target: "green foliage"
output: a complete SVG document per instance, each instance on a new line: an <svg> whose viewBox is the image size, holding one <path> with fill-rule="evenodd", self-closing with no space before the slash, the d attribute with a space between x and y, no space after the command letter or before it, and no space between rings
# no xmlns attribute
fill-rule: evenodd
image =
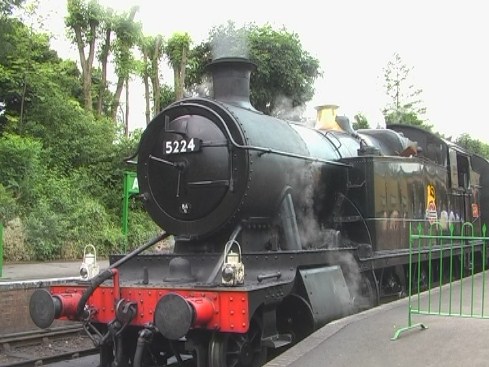
<svg viewBox="0 0 489 367"><path fill-rule="evenodd" d="M355 130L363 129L367 129L371 127L370 126L366 116L361 113L359 113L354 116L354 121L352 125Z"/></svg>
<svg viewBox="0 0 489 367"><path fill-rule="evenodd" d="M257 64L258 68L256 73L252 75L251 82L252 87L251 100L255 108L266 113L285 117L284 110L303 105L314 96L313 82L322 74L319 70L319 61L303 50L299 37L296 33L290 33L283 29L277 31L268 26L253 27L250 32L249 39L251 60ZM279 105L279 99L287 99L287 104Z"/></svg>
<svg viewBox="0 0 489 367"><path fill-rule="evenodd" d="M464 133L456 139L455 143L463 147L469 151L469 152L477 154L489 160L489 145L471 137L468 134Z"/></svg>
<svg viewBox="0 0 489 367"><path fill-rule="evenodd" d="M114 31L116 35L116 40L113 47L114 57L115 55L116 72L119 77L126 78L136 68L132 51L132 47L137 44L141 34L142 25L138 22L134 22L134 15L138 9L136 8L131 9L130 13L124 13L114 18Z"/></svg>
<svg viewBox="0 0 489 367"><path fill-rule="evenodd" d="M416 89L410 82L410 74L413 69L408 67L403 61L398 53L394 53L392 60L389 61L387 65L383 70L385 83L384 85L389 101L383 111L387 125L397 123L415 125L431 131L432 126L425 121L422 117L426 113L426 108L422 107L422 102L420 98L422 91L421 89Z"/></svg>
<svg viewBox="0 0 489 367"><path fill-rule="evenodd" d="M175 33L168 39L166 48L165 49L165 53L168 58L170 66L175 69L181 66L183 58L183 54L184 50L188 52L191 42L191 36L187 33L179 33Z"/></svg>
<svg viewBox="0 0 489 367"><path fill-rule="evenodd" d="M175 101L175 93L174 89L166 84L163 84L160 91L160 103L161 109L165 108Z"/></svg>
<svg viewBox="0 0 489 367"><path fill-rule="evenodd" d="M13 196L11 191L6 189L0 182L0 223L6 223L14 218L18 215L18 208L16 204L16 201Z"/></svg>
<svg viewBox="0 0 489 367"><path fill-rule="evenodd" d="M0 18L2 15L5 16L10 15L14 9L21 6L25 1L26 0L0 0Z"/></svg>
<svg viewBox="0 0 489 367"><path fill-rule="evenodd" d="M392 124L405 124L417 126L429 131L432 131L432 126L425 121L421 120L415 112L403 110L399 110L390 112L385 115L385 120L387 125Z"/></svg>
<svg viewBox="0 0 489 367"><path fill-rule="evenodd" d="M20 224L11 230L17 234L9 237L9 259L47 259L80 257L84 246L89 243L95 244L101 256L112 251L120 251L126 240L121 234L121 200L123 171L126 167L123 159L135 151L140 131L127 138L121 138L114 124L105 118L96 119L81 107L83 96L80 80L81 75L74 62L60 60L49 47L48 39L45 35L33 33L16 19L8 18L0 23L0 39L5 51L0 53L0 101L6 101L6 116L0 141L0 221L14 220ZM133 225L138 231L140 237L144 236L142 228L153 225L147 217L135 215L136 221ZM14 256L16 249L25 249L25 255ZM94 90L98 86L95 72Z"/></svg>
<svg viewBox="0 0 489 367"><path fill-rule="evenodd" d="M0 165L1 169L0 180L0 184L9 192L12 197L17 199L21 205L28 208L32 205L32 201L36 199L36 184L42 177L44 169L41 165L41 144L37 141L28 137L22 137L15 135L8 134L0 138Z"/></svg>
<svg viewBox="0 0 489 367"><path fill-rule="evenodd" d="M96 38L97 27L100 23L103 16L103 10L98 1L94 0L89 1L83 0L67 0L67 6L68 14L65 19L65 23L68 28L69 33L74 41L76 37L75 32L76 28L80 30L81 37L81 41L85 44L89 43L94 38Z"/></svg>

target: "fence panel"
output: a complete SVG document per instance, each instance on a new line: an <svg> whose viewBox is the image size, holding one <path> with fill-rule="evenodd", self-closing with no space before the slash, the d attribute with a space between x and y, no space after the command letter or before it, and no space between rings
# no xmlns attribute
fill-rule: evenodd
<svg viewBox="0 0 489 367"><path fill-rule="evenodd" d="M475 234L473 225L465 222L460 228L460 234L455 234L455 226L451 225L448 233L444 234L439 223L435 223L425 232L424 228L420 223L414 231L410 226L410 237L408 273L408 325L397 330L391 339L396 340L404 332L414 328L428 328L424 323L413 323L412 315L430 315L450 317L483 318L489 318L489 310L487 304L489 300L485 289L487 274L487 246L489 239L486 235L486 224L482 229L482 237Z"/></svg>

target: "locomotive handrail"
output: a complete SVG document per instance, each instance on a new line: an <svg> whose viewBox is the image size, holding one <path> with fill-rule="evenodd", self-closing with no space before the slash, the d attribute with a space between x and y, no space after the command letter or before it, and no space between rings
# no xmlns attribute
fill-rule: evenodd
<svg viewBox="0 0 489 367"><path fill-rule="evenodd" d="M222 253L216 264L207 281L209 283L213 282L221 269L223 263L225 259L225 253ZM236 239L240 232L241 232L242 228L241 224L238 224L232 233L227 243L236 241Z"/></svg>
<svg viewBox="0 0 489 367"><path fill-rule="evenodd" d="M257 151L263 153L260 155L267 154L274 154L288 157L301 159L312 162L319 163L327 164L335 166L346 167L351 167L351 165L334 161L326 160L319 158L314 158L298 154L287 152L282 151L269 148L247 145L243 145L236 142L232 136L230 131L223 118L217 113L212 109L206 106L196 103L185 102L181 102L180 104L169 107L166 111L174 109L189 107L199 108L205 110L216 118L222 125L226 133L231 144L236 148L240 149Z"/></svg>

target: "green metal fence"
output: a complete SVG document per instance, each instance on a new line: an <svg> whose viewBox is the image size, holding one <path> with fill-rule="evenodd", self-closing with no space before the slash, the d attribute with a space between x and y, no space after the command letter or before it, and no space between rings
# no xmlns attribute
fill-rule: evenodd
<svg viewBox="0 0 489 367"><path fill-rule="evenodd" d="M449 229L444 231L439 223L435 223L428 228L424 228L420 223L416 229L410 228L410 240L408 274L408 325L397 330L391 339L396 340L404 332L414 328L428 328L424 323L413 323L412 315L433 315L449 317L489 318L489 310L486 304L488 296L485 291L487 262L487 246L489 239L486 235L486 225L483 226L481 236L476 234L472 223L465 223L459 226L450 225Z"/></svg>

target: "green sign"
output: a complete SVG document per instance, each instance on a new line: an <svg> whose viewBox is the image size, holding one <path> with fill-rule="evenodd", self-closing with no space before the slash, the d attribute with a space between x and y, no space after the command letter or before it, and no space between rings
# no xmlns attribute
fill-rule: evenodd
<svg viewBox="0 0 489 367"><path fill-rule="evenodd" d="M128 192L130 194L138 194L139 192L138 180L136 174L132 172L128 172L127 178Z"/></svg>
<svg viewBox="0 0 489 367"><path fill-rule="evenodd" d="M122 232L126 237L128 233L128 219L129 203L129 199L132 195L139 194L139 188L138 184L137 175L135 172L126 171L124 173L123 192L124 190L123 197L123 202L122 225Z"/></svg>

